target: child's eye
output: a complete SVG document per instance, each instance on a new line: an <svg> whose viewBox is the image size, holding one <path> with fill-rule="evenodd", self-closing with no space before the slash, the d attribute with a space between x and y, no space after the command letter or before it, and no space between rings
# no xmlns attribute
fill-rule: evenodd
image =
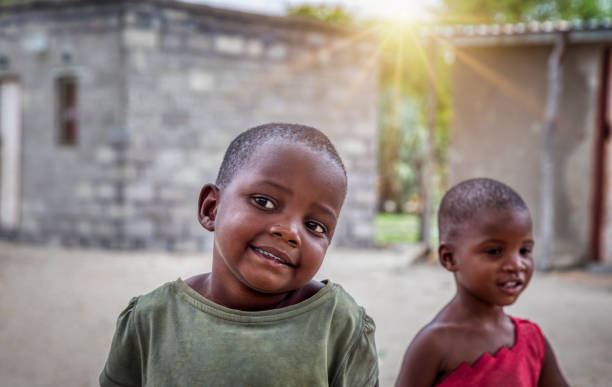
<svg viewBox="0 0 612 387"><path fill-rule="evenodd" d="M274 209L275 207L274 203L270 200L264 197L263 197L257 196L259 197L254 197L253 200L255 202L260 206L266 209Z"/></svg>
<svg viewBox="0 0 612 387"><path fill-rule="evenodd" d="M524 256L530 255L532 251L530 248L521 248L520 250L520 254Z"/></svg>
<svg viewBox="0 0 612 387"><path fill-rule="evenodd" d="M308 228L317 233L325 233L326 230L325 229L322 225L316 222L312 221L309 221L305 223Z"/></svg>
<svg viewBox="0 0 612 387"><path fill-rule="evenodd" d="M501 254L502 253L502 249L500 248L488 248L490 249L486 249L486 254L491 255L497 256Z"/></svg>

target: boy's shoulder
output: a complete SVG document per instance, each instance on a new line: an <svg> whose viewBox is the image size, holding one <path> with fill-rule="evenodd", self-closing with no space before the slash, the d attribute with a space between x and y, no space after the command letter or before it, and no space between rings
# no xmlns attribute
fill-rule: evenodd
<svg viewBox="0 0 612 387"><path fill-rule="evenodd" d="M330 283L334 294L333 300L334 312L334 318L351 320L357 323L361 320L365 319L367 323L371 323L373 326L373 321L366 313L364 308L358 304L350 294L339 284L335 283Z"/></svg>
<svg viewBox="0 0 612 387"><path fill-rule="evenodd" d="M145 294L133 297L125 310L136 316L155 314L166 310L171 299L176 297L176 291L175 287L177 281L168 282Z"/></svg>

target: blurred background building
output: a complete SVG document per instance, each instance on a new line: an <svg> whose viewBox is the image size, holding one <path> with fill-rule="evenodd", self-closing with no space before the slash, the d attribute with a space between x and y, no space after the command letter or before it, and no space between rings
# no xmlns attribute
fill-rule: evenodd
<svg viewBox="0 0 612 387"><path fill-rule="evenodd" d="M196 250L211 247L212 235L201 228L196 219L197 198L202 185L214 181L224 152L230 141L243 130L267 122L295 122L315 126L329 135L343 157L350 177L348 195L335 236L337 245L364 246L371 244L376 203L376 159L378 78L373 44L366 39L354 39L354 29L303 19L260 15L173 1L22 1L0 6L0 100L2 113L1 230L5 236L31 241L119 248L159 248L173 250Z"/></svg>
<svg viewBox="0 0 612 387"><path fill-rule="evenodd" d="M612 20L594 20L589 21L520 23L507 25L468 26L437 29L438 36L453 44L456 58L453 75L453 120L451 126L449 152L449 174L453 182L476 176L488 176L502 180L521 192L533 212L536 230L541 230L543 202L551 204L554 213L550 254L552 266L569 266L591 261L612 261L612 192L608 188L612 170L610 151L610 61L612 38ZM552 191L551 197L542 197L542 188L546 181L542 167L547 127L546 116L552 102L558 106L551 133ZM557 90L557 96L550 95L551 85Z"/></svg>

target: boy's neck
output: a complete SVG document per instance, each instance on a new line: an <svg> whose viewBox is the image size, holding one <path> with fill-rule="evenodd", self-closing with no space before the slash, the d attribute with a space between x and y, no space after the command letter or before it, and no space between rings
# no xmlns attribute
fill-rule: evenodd
<svg viewBox="0 0 612 387"><path fill-rule="evenodd" d="M245 286L226 286L229 284L221 284L216 281L213 273L205 273L186 279L185 283L204 297L213 302L231 309L246 311L256 311L276 309L296 304L309 298L318 292L325 285L317 281L311 281L303 287L288 292L276 294L268 294L255 292Z"/></svg>

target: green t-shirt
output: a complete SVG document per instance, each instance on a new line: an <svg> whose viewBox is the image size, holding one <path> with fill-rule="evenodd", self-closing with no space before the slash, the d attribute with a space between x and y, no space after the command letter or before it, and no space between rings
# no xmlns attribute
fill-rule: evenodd
<svg viewBox="0 0 612 387"><path fill-rule="evenodd" d="M119 316L108 359L99 379L101 386L197 386L374 386L378 378L377 356L374 339L375 323L341 286L329 282L312 297L295 305L272 310L249 312L226 308L205 298L179 279L162 286L148 294L132 299L127 307Z"/></svg>

